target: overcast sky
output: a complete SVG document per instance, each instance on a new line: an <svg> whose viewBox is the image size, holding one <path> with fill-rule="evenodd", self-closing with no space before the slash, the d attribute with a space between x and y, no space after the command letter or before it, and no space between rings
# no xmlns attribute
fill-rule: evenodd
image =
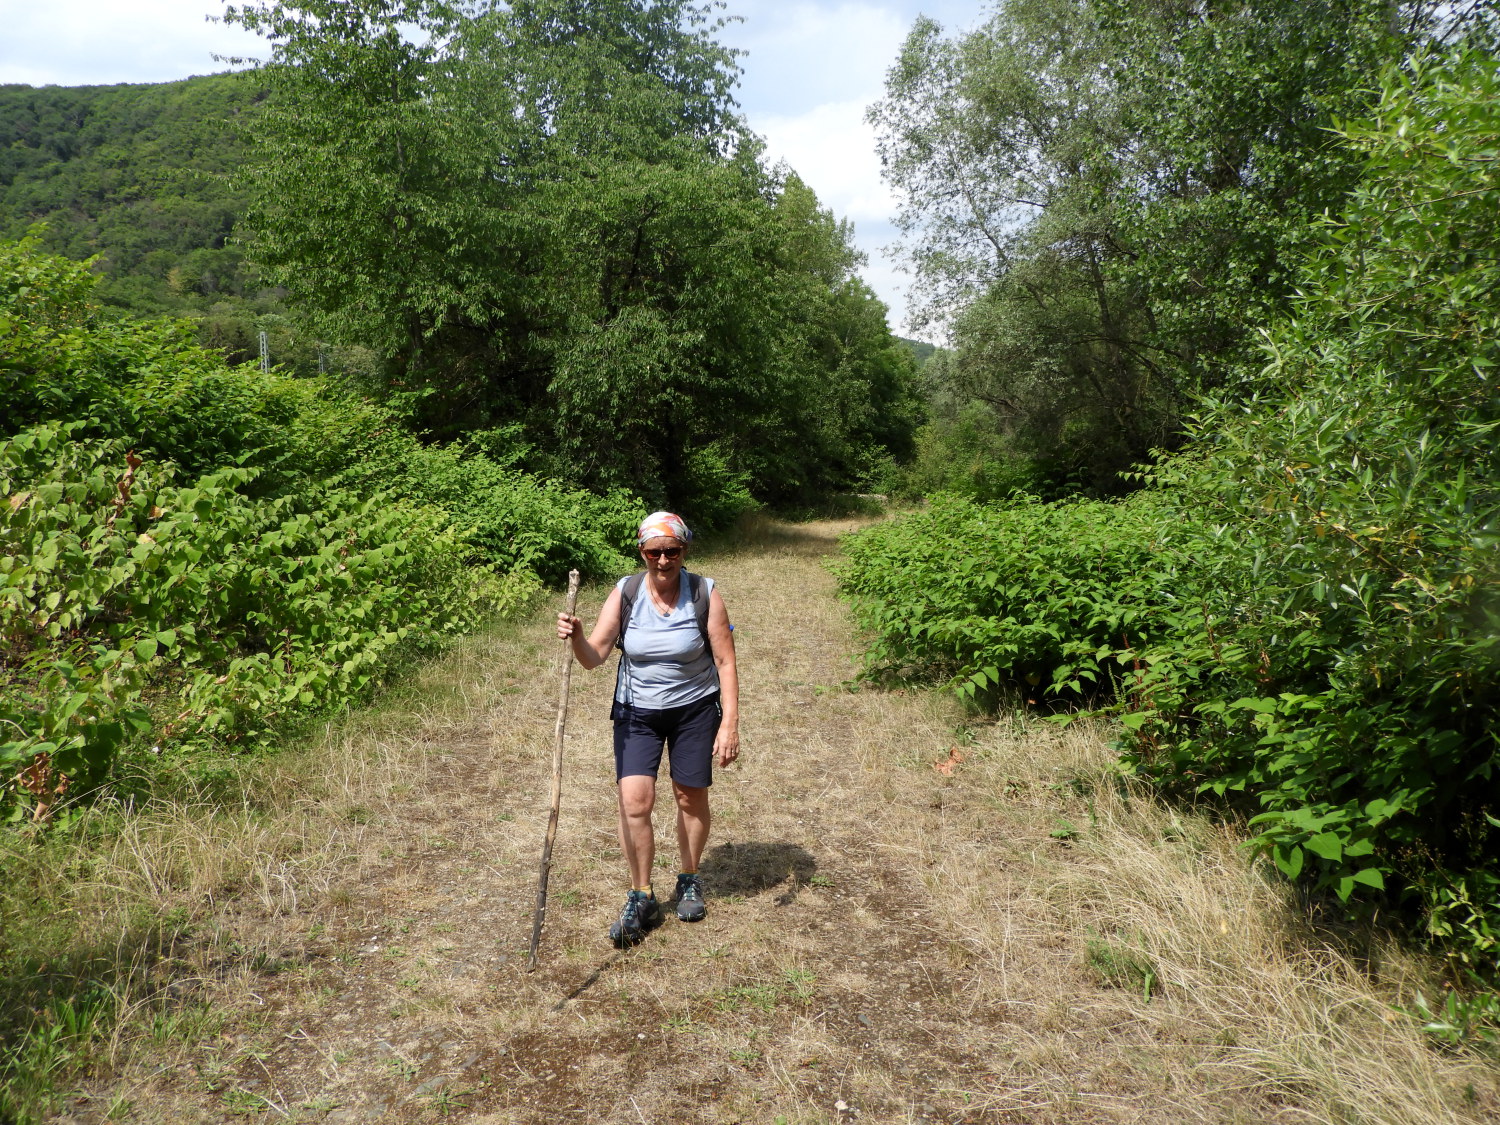
<svg viewBox="0 0 1500 1125"><path fill-rule="evenodd" d="M984 0L729 0L725 14L744 18L722 32L727 44L747 51L738 99L753 129L767 139L770 159L785 159L837 215L854 221L857 244L870 256L863 276L891 308L892 329L904 333L904 277L881 249L893 240L893 199L881 181L872 133L862 120L865 107L882 95L884 75L916 17L925 12L953 31L974 26L990 4ZM223 70L213 55L261 54L261 40L208 19L222 10L220 0L0 0L0 83L79 85L166 81Z"/></svg>

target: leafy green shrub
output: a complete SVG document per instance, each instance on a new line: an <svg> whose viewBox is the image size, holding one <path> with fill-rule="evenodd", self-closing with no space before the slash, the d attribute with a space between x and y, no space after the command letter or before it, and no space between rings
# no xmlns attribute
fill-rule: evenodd
<svg viewBox="0 0 1500 1125"><path fill-rule="evenodd" d="M302 492L310 481L332 480L365 496L388 492L410 501L441 506L485 561L505 572L528 568L557 583L575 566L596 577L629 570L631 562L622 555L644 510L632 497L615 491L603 497L558 486L501 466L477 449L423 446L390 411L317 380L295 378L247 365L233 367L194 342L194 328L186 321L121 322L104 319L88 301L95 281L87 265L41 254L35 238L0 245L0 391L14 407L0 424L0 436L46 421L85 420L79 436L123 439L148 460L172 461L186 477L231 465L259 470L241 485L255 496ZM732 515L744 483L713 478ZM708 478L725 470L707 460L698 470Z"/></svg>
<svg viewBox="0 0 1500 1125"><path fill-rule="evenodd" d="M1249 562L1241 581L1208 590L1218 628L1156 650L1136 698L1144 716L1132 759L1153 777L1243 800L1280 868L1344 898L1385 890L1420 906L1426 930L1493 972L1500 964L1500 822L1493 817L1500 750L1500 398L1493 381L1500 364L1500 264L1487 249L1500 240L1500 185L1493 172L1500 138L1500 78L1493 58L1477 53L1391 72L1375 120L1346 128L1344 137L1368 156L1365 177L1343 218L1328 225L1326 247L1306 264L1295 314L1268 333L1272 362L1247 408L1212 404L1199 425L1197 454L1162 473L1206 518L1233 528L1234 549Z"/></svg>
<svg viewBox="0 0 1500 1125"><path fill-rule="evenodd" d="M246 742L293 716L357 698L410 655L479 620L487 595L514 603L535 579L481 580L465 563L473 551L441 511L383 497L314 489L299 497L251 498L243 493L256 469L223 468L181 487L170 465L143 461L114 441L73 441L78 426L45 425L0 443L0 686L0 806L17 818L27 806L44 818L59 798L83 794L102 782L125 739L148 733L159 746Z"/></svg>
<svg viewBox="0 0 1500 1125"><path fill-rule="evenodd" d="M1163 637L1164 620L1183 589L1196 587L1187 524L1179 520L1170 496L1143 492L1121 503L1085 500L1047 504L1019 494L1007 505L988 507L960 497L939 496L927 511L873 527L848 538L841 586L862 625L874 633L869 659L874 670L948 680L962 694L990 699L1003 684L1024 684L1031 699L1046 693L1096 694L1111 689L1124 670L1118 653Z"/></svg>
<svg viewBox="0 0 1500 1125"><path fill-rule="evenodd" d="M368 454L371 445L396 428L389 412L339 393L318 381L297 379L248 365L228 367L220 355L195 344L195 327L187 320L122 321L105 318L91 301L96 281L87 264L42 254L35 235L16 243L0 241L0 398L8 407L0 420L0 437L49 421L79 421L82 436L126 439L141 455L174 462L183 474L194 475L231 464L260 467L255 487L261 493L299 487L307 477L320 478Z"/></svg>
<svg viewBox="0 0 1500 1125"><path fill-rule="evenodd" d="M603 577L631 568L624 553L643 510L634 497L567 490L503 466L476 449L424 447L391 413L320 381L232 366L194 343L186 322L124 323L103 319L88 299L94 282L86 265L38 254L34 240L0 245L0 388L14 405L0 430L0 687L0 813L48 818L61 803L105 784L123 746L148 736L158 748L246 745L298 715L357 699L404 661L494 611L515 612L572 566Z"/></svg>
<svg viewBox="0 0 1500 1125"><path fill-rule="evenodd" d="M46 419L96 417L116 425L125 413L119 394L103 370L77 361L78 354L89 351L89 321L84 310L96 283L87 264L41 254L37 232L18 242L0 241L0 399L7 407L0 419L0 433L11 433Z"/></svg>
<svg viewBox="0 0 1500 1125"><path fill-rule="evenodd" d="M1500 969L1500 822L1495 813L1500 749L1500 400L1500 261L1488 249L1500 242L1500 189L1493 158L1500 145L1500 64L1483 52L1425 61L1389 75L1379 114L1343 134L1368 157L1363 183L1303 270L1301 299L1266 335L1272 362L1254 386L1204 408L1190 449L1154 473L1156 488L1120 503L1018 503L991 510L960 500L854 537L843 582L863 623L875 631L875 666L925 668L970 694L1021 673L1057 690L1118 676L1128 764L1173 791L1214 797L1248 816L1255 839L1287 876L1351 904L1404 904L1455 958L1493 978Z"/></svg>
<svg viewBox="0 0 1500 1125"><path fill-rule="evenodd" d="M528 569L553 584L565 581L568 570L575 567L590 577L614 577L631 569L635 531L647 511L635 497L617 490L601 496L549 482L497 464L486 455L457 444L434 448L424 447L405 431L391 430L365 457L336 477L340 484L363 493L385 490L411 500L441 508L485 561L505 573Z"/></svg>

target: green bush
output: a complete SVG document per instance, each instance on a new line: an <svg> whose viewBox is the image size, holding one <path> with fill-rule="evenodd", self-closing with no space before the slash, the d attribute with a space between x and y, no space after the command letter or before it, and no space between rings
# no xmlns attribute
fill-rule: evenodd
<svg viewBox="0 0 1500 1125"><path fill-rule="evenodd" d="M320 478L369 453L371 445L396 427L389 413L331 389L319 381L292 378L278 371L263 373L252 365L228 366L220 355L196 344L193 323L183 320L124 321L106 318L91 301L96 281L87 264L42 254L35 235L17 243L0 242L0 397L8 406L0 421L0 437L11 436L31 426L52 421L79 421L83 437L124 439L143 456L174 462L183 474L194 475L231 464L261 468L255 487L261 493L299 487L306 478Z"/></svg>
<svg viewBox="0 0 1500 1125"><path fill-rule="evenodd" d="M1362 184L1303 270L1300 300L1266 335L1271 362L1256 384L1204 409L1188 451L1152 474L1155 488L1119 503L1032 503L986 508L960 500L854 537L843 582L873 640L876 667L925 669L970 694L1017 676L1057 691L1114 682L1128 764L1172 791L1215 799L1247 816L1259 846L1287 876L1358 908L1402 906L1456 958L1493 977L1500 969L1500 828L1495 795L1500 766L1500 549L1500 302L1500 186L1493 163L1500 146L1500 63L1480 53L1424 61L1389 75L1378 116L1343 133L1368 159Z"/></svg>
<svg viewBox="0 0 1500 1125"><path fill-rule="evenodd" d="M1014 492L1035 493L1041 480L1030 461L1016 454L1004 436L996 430L987 410L971 406L952 417L935 417L918 429L915 440L915 453L910 463L897 476L893 491L904 499L914 500L949 492L987 503L1002 502Z"/></svg>
<svg viewBox="0 0 1500 1125"><path fill-rule="evenodd" d="M82 796L105 780L120 746L133 735L148 736L162 748L245 744L293 717L359 698L400 663L453 632L472 627L493 602L514 603L535 588L525 571L505 584L466 565L472 550L441 511L379 496L312 490L302 497L252 498L243 493L257 471L232 467L209 473L188 485L177 485L170 465L141 461L118 442L73 440L75 427L46 424L0 444L0 738L0 811L46 817L58 798Z"/></svg>
<svg viewBox="0 0 1500 1125"><path fill-rule="evenodd" d="M874 634L868 659L874 671L945 681L964 695L992 701L1006 684L1024 689L1028 698L1095 695L1111 691L1125 669L1119 653L1164 637L1164 622L1182 589L1196 586L1190 524L1179 520L1170 497L1145 491L1121 503L1081 500L1049 504L1018 494L1005 506L985 506L954 495L937 497L927 511L875 526L848 538L841 583L860 623Z"/></svg>
<svg viewBox="0 0 1500 1125"><path fill-rule="evenodd" d="M482 452L456 444L434 448L424 447L409 434L394 428L368 454L338 476L338 483L364 493L385 490L413 501L441 508L485 562L505 573L527 569L553 585L564 582L571 567L591 577L614 577L631 569L635 532L646 511L638 499L619 490L600 496L547 481L499 465Z"/></svg>
<svg viewBox="0 0 1500 1125"><path fill-rule="evenodd" d="M1500 264L1488 249L1500 241L1500 185L1492 170L1500 135L1500 80L1494 60L1478 53L1391 72L1376 119L1346 128L1344 137L1367 155L1366 175L1342 219L1328 224L1326 247L1306 264L1295 313L1267 334L1272 360L1248 406L1211 405L1198 426L1196 454L1161 474L1204 518L1232 529L1229 547L1245 561L1239 581L1204 588L1215 629L1189 631L1148 655L1152 670L1136 693L1138 732L1130 757L1143 771L1168 782L1243 802L1264 845L1287 874L1349 897L1404 899L1419 907L1426 930L1492 972L1500 965L1500 822L1494 818L1500 743L1500 402L1493 379L1500 366Z"/></svg>
<svg viewBox="0 0 1500 1125"><path fill-rule="evenodd" d="M403 663L491 612L515 611L573 566L602 577L631 568L624 554L642 510L634 497L567 490L502 466L478 449L425 447L391 413L318 380L231 366L193 342L191 326L179 321L125 323L105 319L89 301L94 281L86 265L38 254L34 240L0 245L0 388L9 406L0 433L0 816L51 818L59 808L108 782L121 749L134 742L167 751L252 745L293 719L359 698Z"/></svg>
<svg viewBox="0 0 1500 1125"><path fill-rule="evenodd" d="M530 568L550 582L560 582L574 565L593 577L629 570L627 550L644 507L624 492L601 496L559 486L502 466L474 447L425 447L394 413L317 379L297 378L249 365L227 366L219 355L197 345L190 321L120 322L103 318L89 300L95 282L86 264L40 254L35 237L16 243L0 243L0 391L14 407L0 423L0 437L43 422L83 420L78 436L125 440L141 457L174 463L185 478L230 465L257 469L242 485L253 495L296 494L312 483L337 478L341 486L367 496L383 493L442 507L482 561L504 572ZM732 515L744 492L743 481L720 480L724 472L706 453L693 466Z"/></svg>

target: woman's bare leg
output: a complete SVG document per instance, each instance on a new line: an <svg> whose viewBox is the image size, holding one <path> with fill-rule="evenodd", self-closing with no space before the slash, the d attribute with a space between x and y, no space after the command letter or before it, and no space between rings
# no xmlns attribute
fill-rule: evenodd
<svg viewBox="0 0 1500 1125"><path fill-rule="evenodd" d="M697 872L708 838L711 822L708 788L683 786L674 781L673 789L677 810L676 823L681 865L680 870L684 872Z"/></svg>
<svg viewBox="0 0 1500 1125"><path fill-rule="evenodd" d="M622 851L629 869L633 887L641 888L650 885L654 854L654 835L652 818L655 796L655 778L648 775L629 775L618 781L619 832Z"/></svg>

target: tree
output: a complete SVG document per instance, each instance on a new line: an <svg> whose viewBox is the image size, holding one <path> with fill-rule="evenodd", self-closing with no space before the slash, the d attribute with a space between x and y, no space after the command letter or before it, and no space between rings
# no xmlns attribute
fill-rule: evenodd
<svg viewBox="0 0 1500 1125"><path fill-rule="evenodd" d="M953 392L993 408L1021 456L1048 454L1070 436L1108 466L1121 464L1101 451L1120 449L1124 462L1143 456L1161 434L1141 421L1143 400L1164 403L1172 397L1134 346L1137 328L1134 304L1107 271L1117 249L1113 211L1129 180L1119 155L1126 147L1118 92L1108 80L1106 50L1089 7L1059 0L1024 0L1004 6L980 31L948 41L934 21L919 20L888 78L886 100L871 108L887 178L906 196L901 216L928 323L949 322L958 351L946 370Z"/></svg>
<svg viewBox="0 0 1500 1125"><path fill-rule="evenodd" d="M856 264L846 227L832 222L798 182L762 167L760 146L732 111L733 54L712 39L708 10L685 2L535 0L470 9L437 0L290 0L231 10L231 18L269 37L273 54L261 69L274 94L257 120L259 145L250 172L251 253L333 339L375 346L387 358L374 392L406 409L419 427L435 437L483 434L490 443L518 438L529 466L598 489L629 487L653 502L683 504L758 482L767 496L847 485L879 451L850 455L840 445L866 432L852 413L822 414L827 380L872 387L893 381L881 368L818 367L822 352L804 345Z"/></svg>
<svg viewBox="0 0 1500 1125"><path fill-rule="evenodd" d="M1180 442L1185 409L1205 390L1246 379L1255 371L1256 324L1288 298L1311 219L1339 202L1357 177L1358 164L1329 132L1336 119L1368 106L1379 67L1414 44L1450 29L1448 9L1363 0L1257 0L1231 5L1113 0L1007 0L980 30L947 40L933 21L919 20L888 77L886 98L871 109L888 180L905 196L901 224L931 322L950 322L958 352L950 369L956 391L993 408L1017 456L1051 462L1063 476L1098 491L1119 487L1118 471Z"/></svg>
<svg viewBox="0 0 1500 1125"><path fill-rule="evenodd" d="M1407 61L1382 76L1383 97L1369 118L1339 130L1363 171L1343 213L1318 224L1316 248L1300 267L1297 300L1265 332L1268 365L1249 398L1221 394L1207 403L1188 454L1167 464L1160 479L1184 492L1184 510L1220 529L1212 580L1183 595L1179 636L1142 657L1139 699L1153 713L1133 751L1141 767L1186 788L1242 800L1278 865L1340 895L1383 889L1421 906L1424 934L1456 943L1463 958L1493 976L1500 967L1500 847L1494 781L1500 766L1500 555L1500 405L1493 378L1500 361L1500 264L1490 249L1500 237L1500 187L1493 168L1500 139L1500 75L1491 44Z"/></svg>

